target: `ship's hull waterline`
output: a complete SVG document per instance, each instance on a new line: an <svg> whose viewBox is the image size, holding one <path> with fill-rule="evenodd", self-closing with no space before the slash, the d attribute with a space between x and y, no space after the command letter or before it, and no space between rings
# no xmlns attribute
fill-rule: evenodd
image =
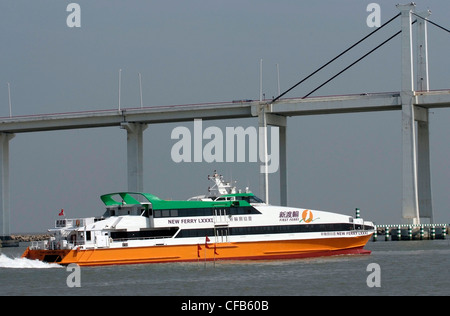
<svg viewBox="0 0 450 316"><path fill-rule="evenodd" d="M324 238L300 240L263 241L247 242L209 243L189 245L165 245L157 246L135 247L59 250L37 250L27 249L22 257L44 261L57 262L62 265L74 263L80 266L94 266L128 264L136 264L180 262L235 260L265 260L305 258L352 254L370 254L370 251L362 249L373 234L369 233L361 236L334 238Z"/></svg>

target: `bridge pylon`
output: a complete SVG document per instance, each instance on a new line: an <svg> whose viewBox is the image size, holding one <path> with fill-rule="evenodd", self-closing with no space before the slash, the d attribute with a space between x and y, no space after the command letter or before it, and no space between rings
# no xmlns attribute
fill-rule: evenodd
<svg viewBox="0 0 450 316"><path fill-rule="evenodd" d="M420 224L421 218L429 218L432 222L432 208L430 170L429 133L428 108L417 105L416 91L428 91L428 63L427 40L427 23L425 19L418 18L416 23L418 39L417 44L417 62L416 66L417 78L417 86L414 88L414 71L412 34L413 16L415 12L415 3L396 5L401 13L401 88L400 94L402 106L402 178L403 182L402 201L402 216L405 222L411 224ZM420 16L427 18L432 12L428 11Z"/></svg>

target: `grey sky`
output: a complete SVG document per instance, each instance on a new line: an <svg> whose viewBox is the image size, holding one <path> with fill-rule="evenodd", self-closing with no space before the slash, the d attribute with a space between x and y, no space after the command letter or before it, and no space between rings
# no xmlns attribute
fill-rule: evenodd
<svg viewBox="0 0 450 316"><path fill-rule="evenodd" d="M396 2L351 0L333 1L244 0L210 1L202 0L144 1L78 0L81 7L81 28L68 28L66 24L68 1L50 0L3 0L0 4L0 66L0 116L9 116L7 82L11 83L12 115L21 115L116 108L118 103L118 70L122 69L122 107L138 107L140 103L138 73L142 74L144 106L254 99L259 98L259 59L264 61L264 93L268 98L277 94L276 63L280 66L281 89L285 90L309 73L373 30L366 25L366 7L371 2L380 3L382 23L397 14ZM374 113L299 117L288 118L288 139L289 205L351 214L359 206L363 217L379 223L401 223L401 117L399 112ZM97 129L17 134L10 144L11 166L11 232L43 231L51 225L62 207L70 217L101 215L103 210L99 195L110 192L126 190L126 132L118 128ZM192 130L193 122L182 124L151 125L144 133L144 189L166 199L182 199L204 193L209 185L206 176L216 169L226 177L237 181L239 187L249 186L255 193L259 192L259 163L173 163L169 153L175 141L170 138L172 129L183 124ZM313 95L322 95L395 91L400 90L400 37L396 39ZM448 138L450 131L450 109L438 109L431 114L431 148L433 203L436 222L449 222L450 148ZM430 89L450 88L448 57L450 46L450 34L429 26ZM302 96L399 30L401 23L397 20L366 43L316 76L306 84L289 93L286 97ZM431 20L448 27L449 1L417 1L418 10L432 9ZM204 126L256 126L256 119L204 122ZM279 203L278 174L270 176L271 204Z"/></svg>

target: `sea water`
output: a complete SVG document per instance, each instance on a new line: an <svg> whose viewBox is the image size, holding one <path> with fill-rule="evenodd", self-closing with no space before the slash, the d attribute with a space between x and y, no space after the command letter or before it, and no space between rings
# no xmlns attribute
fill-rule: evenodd
<svg viewBox="0 0 450 316"><path fill-rule="evenodd" d="M0 248L0 295L75 295L176 296L280 296L315 295L450 295L450 240L425 240L423 241L386 241L369 242L365 248L373 252L369 255L350 255L304 259L248 261L229 261L178 263L168 263L91 267L80 267L78 277L78 286L71 285L74 271L56 264L52 264L20 258L27 245L23 242L19 248ZM379 267L375 276L372 267L373 262ZM378 278L378 283L372 283L374 277Z"/></svg>

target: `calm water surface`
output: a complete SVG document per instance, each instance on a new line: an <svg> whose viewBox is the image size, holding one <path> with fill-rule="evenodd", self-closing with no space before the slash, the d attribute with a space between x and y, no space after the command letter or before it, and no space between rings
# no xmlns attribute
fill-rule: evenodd
<svg viewBox="0 0 450 316"><path fill-rule="evenodd" d="M218 296L276 296L311 295L450 295L450 240L383 242L368 242L366 249L372 250L372 255L327 257L310 259L267 261L240 261L210 262L158 264L98 267L81 267L80 287L68 287L66 282L72 271L54 264L47 264L18 258L26 247L25 243L17 248L0 248L0 295L135 295L201 296L205 295ZM373 270L367 271L367 266L371 263L377 263L380 267L380 287L368 287L367 280Z"/></svg>

